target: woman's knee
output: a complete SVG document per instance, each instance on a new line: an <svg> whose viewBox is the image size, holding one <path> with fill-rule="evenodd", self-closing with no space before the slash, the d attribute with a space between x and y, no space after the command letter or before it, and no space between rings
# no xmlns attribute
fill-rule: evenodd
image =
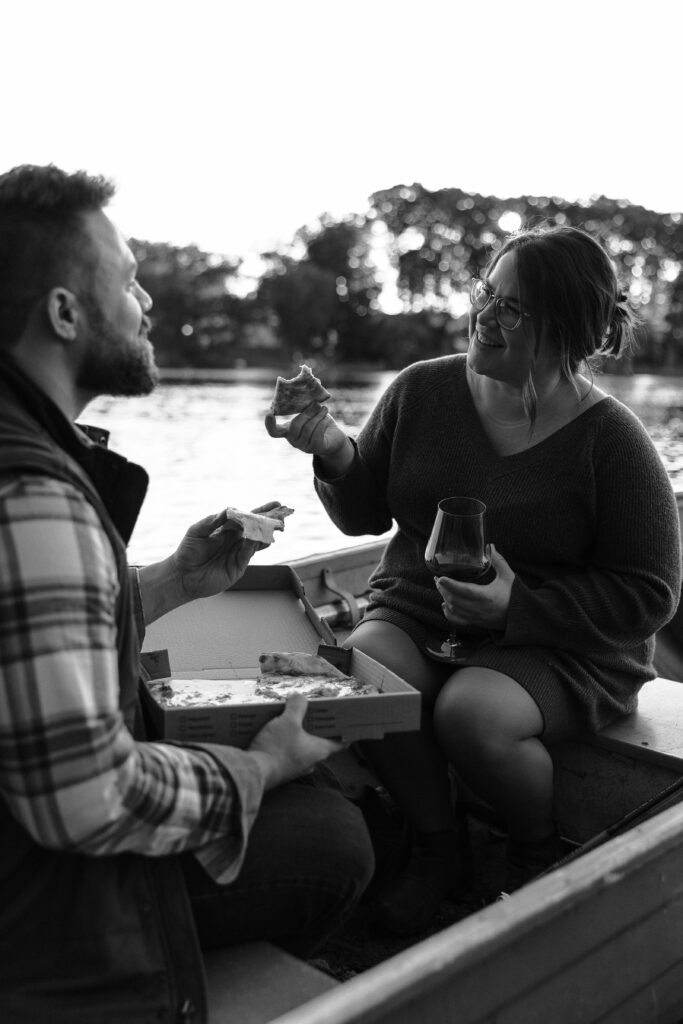
<svg viewBox="0 0 683 1024"><path fill-rule="evenodd" d="M455 675L443 688L437 699L434 712L434 727L438 740L448 754L461 748L487 750L491 755L502 754L512 745L541 734L543 726L541 713L533 700L516 681L501 674L475 668L468 668Z"/></svg>
<svg viewBox="0 0 683 1024"><path fill-rule="evenodd" d="M443 671L441 667L429 661L409 635L396 625L380 620L371 620L360 622L347 642L347 646L352 646L385 666L426 696L430 703L434 699L443 682Z"/></svg>

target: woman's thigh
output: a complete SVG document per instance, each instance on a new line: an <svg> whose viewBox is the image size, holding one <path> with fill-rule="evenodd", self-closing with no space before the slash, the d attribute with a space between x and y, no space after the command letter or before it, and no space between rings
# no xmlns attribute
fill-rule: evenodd
<svg viewBox="0 0 683 1024"><path fill-rule="evenodd" d="M544 722L540 709L528 692L515 680L495 670L473 666L461 669L448 680L440 692L435 709L435 728L441 744L448 751L452 743L457 748L463 746L505 744L542 736Z"/></svg>
<svg viewBox="0 0 683 1024"><path fill-rule="evenodd" d="M407 633L394 624L378 619L360 622L344 646L352 646L385 666L422 693L428 707L432 706L448 674L442 666L426 657Z"/></svg>

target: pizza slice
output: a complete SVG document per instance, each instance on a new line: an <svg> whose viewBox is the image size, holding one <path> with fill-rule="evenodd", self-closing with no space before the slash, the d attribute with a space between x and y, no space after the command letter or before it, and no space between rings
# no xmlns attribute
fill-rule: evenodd
<svg viewBox="0 0 683 1024"><path fill-rule="evenodd" d="M277 377L274 396L270 411L273 415L279 416L295 414L304 410L313 402L323 403L330 398L330 394L314 374L309 366L302 364L298 375L290 379L286 379L280 376Z"/></svg>
<svg viewBox="0 0 683 1024"><path fill-rule="evenodd" d="M281 505L263 513L243 512L231 507L226 508L226 524L222 529L238 528L242 530L243 538L268 545L274 541L274 531L284 531L284 519L293 513L293 509Z"/></svg>
<svg viewBox="0 0 683 1024"><path fill-rule="evenodd" d="M321 656L303 652L274 652L272 653L262 653L259 658L260 672L265 675L298 676L312 676L345 679L350 678Z"/></svg>

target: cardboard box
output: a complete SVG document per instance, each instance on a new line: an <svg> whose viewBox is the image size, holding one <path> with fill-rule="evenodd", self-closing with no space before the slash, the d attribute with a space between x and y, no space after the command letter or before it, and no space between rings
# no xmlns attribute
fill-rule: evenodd
<svg viewBox="0 0 683 1024"><path fill-rule="evenodd" d="M148 628L143 647L144 661L153 678L170 677L204 679L241 679L259 676L258 659L262 652L289 651L316 653L320 645L336 646L334 635L307 600L301 581L289 565L251 566L236 586L215 597L194 601L164 616ZM397 675L359 651L352 650L348 673L382 691L376 695L310 699L304 725L312 734L349 741L380 738L387 732L418 730L421 704L420 694ZM168 708L157 702L143 684L143 699L155 728L162 737L187 742L217 742L245 748L259 729L283 710L280 703L235 703L186 708Z"/></svg>

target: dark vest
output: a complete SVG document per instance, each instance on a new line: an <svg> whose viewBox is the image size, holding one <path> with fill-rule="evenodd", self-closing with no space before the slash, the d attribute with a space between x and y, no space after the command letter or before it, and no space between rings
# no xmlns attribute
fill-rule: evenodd
<svg viewBox="0 0 683 1024"><path fill-rule="evenodd" d="M0 796L0 1021L7 1024L130 1024L169 1022L199 1024L207 1018L201 955L177 857L147 858L133 854L99 857L48 850L37 845L14 818ZM120 589L116 612L121 711L129 728L141 739L138 709L139 644L133 612L125 549L146 492L148 479L145 471L90 439L87 431L73 426L48 397L31 383L8 356L0 353L0 479L25 473L39 473L74 484L95 508L115 553Z"/></svg>

